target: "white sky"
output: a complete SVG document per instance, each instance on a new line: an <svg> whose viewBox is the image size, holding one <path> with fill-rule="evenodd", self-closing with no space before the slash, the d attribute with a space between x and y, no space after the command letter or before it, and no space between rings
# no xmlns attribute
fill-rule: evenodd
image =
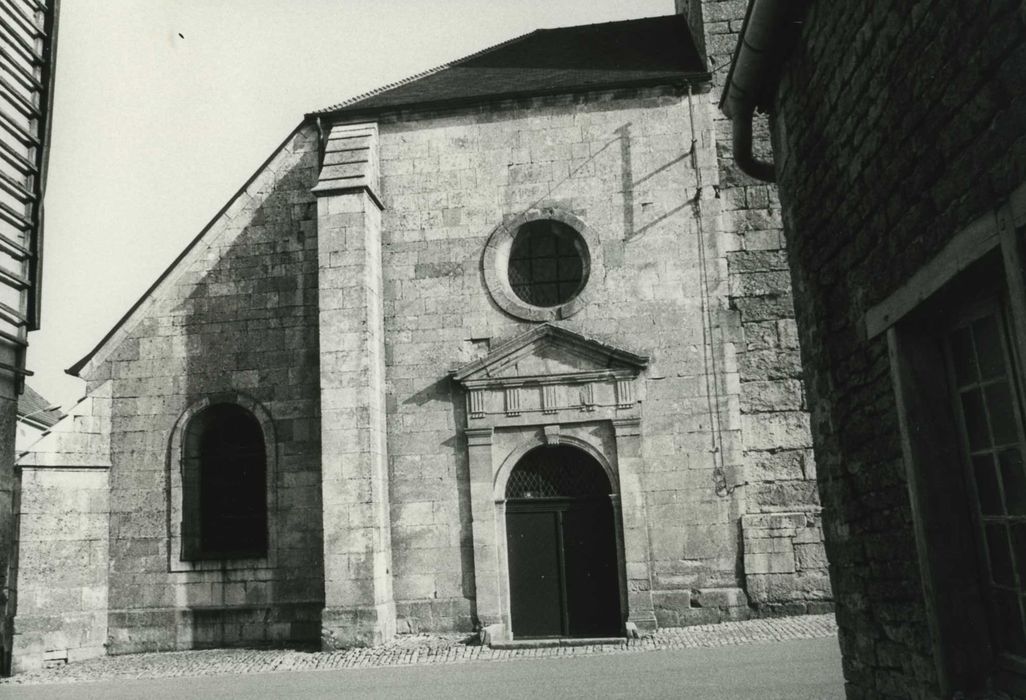
<svg viewBox="0 0 1026 700"><path fill-rule="evenodd" d="M63 373L98 342L306 113L535 29L672 14L674 0L62 0L52 144L47 195L41 331L30 334L28 367L37 374L28 382L51 401L68 406L82 396L84 383Z"/></svg>

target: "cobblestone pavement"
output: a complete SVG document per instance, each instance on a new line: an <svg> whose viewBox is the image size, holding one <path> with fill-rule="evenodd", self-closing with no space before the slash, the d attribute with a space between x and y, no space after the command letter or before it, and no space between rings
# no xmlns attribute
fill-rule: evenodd
<svg viewBox="0 0 1026 700"><path fill-rule="evenodd" d="M656 650L727 646L747 643L831 637L837 630L833 614L753 620L659 630L642 638L616 644L518 649L494 649L467 642L467 635L415 634L401 635L385 645L330 652L307 652L292 650L225 649L137 654L105 657L60 666L0 680L0 684L72 683L86 681L273 672L325 670L433 664L449 664L476 661L503 661L524 658L555 657L633 653Z"/></svg>

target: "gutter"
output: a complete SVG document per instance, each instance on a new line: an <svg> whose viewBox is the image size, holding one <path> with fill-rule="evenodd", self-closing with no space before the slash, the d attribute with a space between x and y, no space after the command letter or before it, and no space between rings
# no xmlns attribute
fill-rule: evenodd
<svg viewBox="0 0 1026 700"><path fill-rule="evenodd" d="M732 121L734 159L744 173L764 182L775 182L775 166L773 162L757 159L752 150L752 122L756 108L769 112L777 88L779 68L786 51L792 44L807 3L793 0L751 0L749 4L720 103L721 109Z"/></svg>

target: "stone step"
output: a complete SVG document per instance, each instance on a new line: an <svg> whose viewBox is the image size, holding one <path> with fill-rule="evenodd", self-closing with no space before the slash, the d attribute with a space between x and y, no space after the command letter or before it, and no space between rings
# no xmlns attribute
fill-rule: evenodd
<svg viewBox="0 0 1026 700"><path fill-rule="evenodd" d="M590 646L595 645L621 645L628 642L627 637L598 637L596 638L549 638L521 639L510 641L493 641L487 645L494 649L519 649Z"/></svg>

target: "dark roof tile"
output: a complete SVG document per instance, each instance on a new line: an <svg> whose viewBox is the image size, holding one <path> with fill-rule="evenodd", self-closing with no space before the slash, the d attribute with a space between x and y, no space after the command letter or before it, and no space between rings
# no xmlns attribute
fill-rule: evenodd
<svg viewBox="0 0 1026 700"><path fill-rule="evenodd" d="M688 77L707 77L706 67L695 45L683 15L660 17L535 31L401 81L358 96L312 114L328 114L385 110L405 106L454 102L471 102L484 99L566 92L640 84L676 84Z"/></svg>
<svg viewBox="0 0 1026 700"><path fill-rule="evenodd" d="M25 385L24 391L18 399L17 414L19 418L28 417L30 421L48 427L53 425L65 415L59 410L45 411L51 404L44 397L30 387Z"/></svg>

